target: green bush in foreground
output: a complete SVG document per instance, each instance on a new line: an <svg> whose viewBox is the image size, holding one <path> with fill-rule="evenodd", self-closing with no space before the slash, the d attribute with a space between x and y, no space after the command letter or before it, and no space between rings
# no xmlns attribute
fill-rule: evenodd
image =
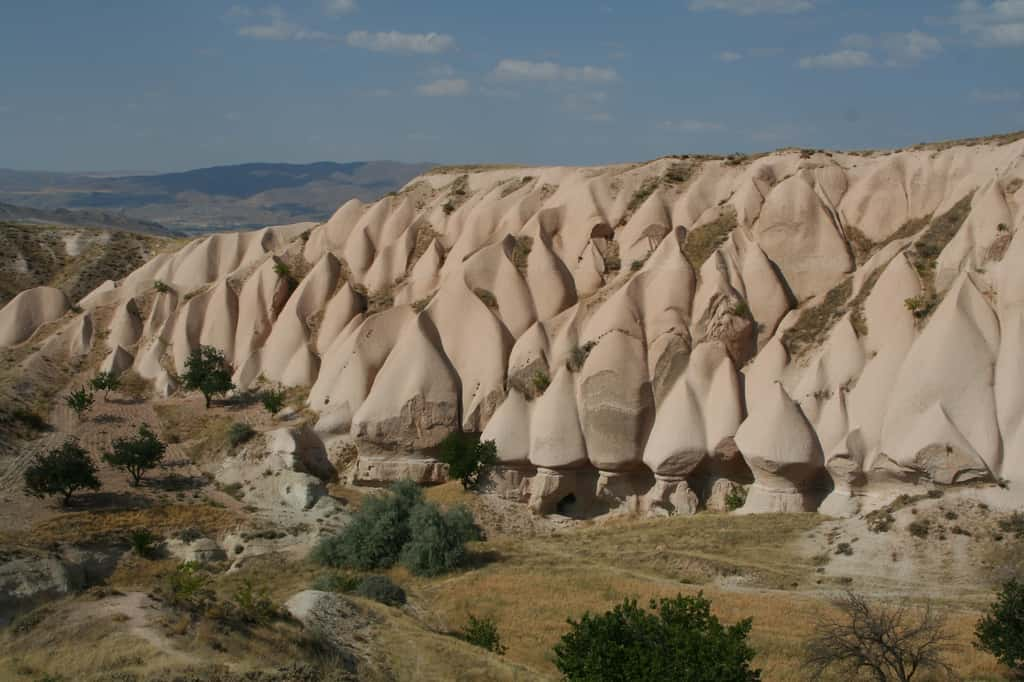
<svg viewBox="0 0 1024 682"><path fill-rule="evenodd" d="M755 653L746 640L751 628L751 620L747 619L726 628L710 611L710 602L700 594L694 597L679 596L650 603L650 612L638 607L636 601L628 599L601 615L585 614L579 622L570 620L571 631L555 646L556 665L567 680L594 682L629 680L636 682L660 682L664 680L695 682L747 682L760 680L760 671L749 668Z"/></svg>
<svg viewBox="0 0 1024 682"><path fill-rule="evenodd" d="M1019 675L1024 674L1024 583L1012 579L1002 587L995 602L981 621L977 624L976 631L977 647L992 654L1002 663Z"/></svg>
<svg viewBox="0 0 1024 682"><path fill-rule="evenodd" d="M425 501L419 486L410 481L400 481L392 486L388 494L367 498L348 524L338 534L321 541L313 551L313 559L327 566L363 570L388 568L400 562L416 575L435 575L457 566L466 557L465 543L481 537L469 511L459 507L443 513L437 506Z"/></svg>
<svg viewBox="0 0 1024 682"><path fill-rule="evenodd" d="M229 427L228 434L228 439L231 445L236 447L252 439L256 434L255 429L247 423L241 422L235 422Z"/></svg>

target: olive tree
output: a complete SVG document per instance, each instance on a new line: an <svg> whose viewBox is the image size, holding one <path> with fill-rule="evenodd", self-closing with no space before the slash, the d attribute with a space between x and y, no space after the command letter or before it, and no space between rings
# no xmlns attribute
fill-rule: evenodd
<svg viewBox="0 0 1024 682"><path fill-rule="evenodd" d="M191 352L185 363L185 372L181 377L183 387L188 390L198 390L204 395L206 408L210 408L212 396L221 395L236 388L231 380L233 368L227 361L223 352L212 346L202 345Z"/></svg>
<svg viewBox="0 0 1024 682"><path fill-rule="evenodd" d="M79 445L76 439L70 437L60 446L37 458L24 472L24 487L27 494L41 498L57 495L62 495L62 504L67 505L74 493L82 489L98 490L101 486L95 464L86 450Z"/></svg>

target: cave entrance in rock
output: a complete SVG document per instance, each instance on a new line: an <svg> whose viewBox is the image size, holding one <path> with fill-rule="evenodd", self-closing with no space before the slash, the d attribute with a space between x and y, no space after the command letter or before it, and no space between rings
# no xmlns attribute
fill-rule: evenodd
<svg viewBox="0 0 1024 682"><path fill-rule="evenodd" d="M570 493L563 497L556 505L556 512L561 515L569 515L576 501L576 496L572 493Z"/></svg>

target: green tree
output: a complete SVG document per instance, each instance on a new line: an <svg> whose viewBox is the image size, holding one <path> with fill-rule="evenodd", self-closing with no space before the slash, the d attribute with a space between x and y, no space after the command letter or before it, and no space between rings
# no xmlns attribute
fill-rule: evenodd
<svg viewBox="0 0 1024 682"><path fill-rule="evenodd" d="M103 391L105 402L109 397L109 391L116 390L120 387L120 381L118 376L112 372L107 372L101 371L94 376L90 381L90 387L95 391Z"/></svg>
<svg viewBox="0 0 1024 682"><path fill-rule="evenodd" d="M440 443L439 459L449 466L449 477L459 479L465 489L476 488L484 471L497 463L497 455L495 441L481 441L472 435L459 432L453 432Z"/></svg>
<svg viewBox="0 0 1024 682"><path fill-rule="evenodd" d="M976 627L976 646L992 654L1018 675L1024 677L1024 584L1014 578L1004 584L996 599L985 616L980 620Z"/></svg>
<svg viewBox="0 0 1024 682"><path fill-rule="evenodd" d="M63 496L62 504L66 505L77 490L84 489L98 490L101 486L95 464L86 451L74 438L69 438L60 446L37 458L26 470L24 474L25 493L40 498L59 494Z"/></svg>
<svg viewBox="0 0 1024 682"><path fill-rule="evenodd" d="M81 420L84 414L90 410L94 403L94 397L92 392L83 387L73 391L65 397L65 401L68 407L72 409L76 414L77 418Z"/></svg>
<svg viewBox="0 0 1024 682"><path fill-rule="evenodd" d="M103 460L114 467L126 470L132 476L132 485L137 486L147 470L153 468L162 461L167 447L145 423L139 427L136 437L115 439L112 443L111 450L103 454Z"/></svg>
<svg viewBox="0 0 1024 682"><path fill-rule="evenodd" d="M571 629L555 647L556 665L567 680L594 682L629 680L639 682L659 682L667 680L689 682L746 682L760 680L760 671L749 667L755 653L746 640L751 628L751 619L746 619L726 628L710 611L710 602L699 593L696 597L677 596L650 602L650 612L638 607L636 601L628 599L601 615L585 614L579 622L569 620Z"/></svg>
<svg viewBox="0 0 1024 682"><path fill-rule="evenodd" d="M210 407L212 396L224 394L236 388L231 380L233 369L226 359L223 352L214 347L203 345L191 352L185 363L185 372L182 377L182 384L186 390L198 390L205 396L206 409Z"/></svg>
<svg viewBox="0 0 1024 682"><path fill-rule="evenodd" d="M271 415L275 415L284 407L286 394L284 388L272 388L263 392L261 396L261 402L265 410Z"/></svg>

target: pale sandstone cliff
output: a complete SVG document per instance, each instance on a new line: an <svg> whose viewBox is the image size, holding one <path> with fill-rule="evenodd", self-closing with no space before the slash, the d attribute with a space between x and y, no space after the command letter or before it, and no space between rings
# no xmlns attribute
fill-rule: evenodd
<svg viewBox="0 0 1024 682"><path fill-rule="evenodd" d="M83 310L64 325L75 329L103 313L109 321L107 368L136 370L167 394L191 349L206 343L225 350L242 388L263 380L308 387L322 438L353 442L360 452L356 476L369 482L409 475L427 481L444 474L429 452L451 430L461 428L497 441L502 468L497 487L526 497L537 511L626 507L650 513L687 512L704 503L718 505L732 483L753 483L744 510L856 512L864 495L885 494L914 483L1024 482L1024 245L1013 236L1024 226L1024 145L1022 141L859 155L782 151L752 159L667 158L644 164L589 168L525 168L432 172L376 203L347 202L329 221L207 237L156 258L118 283L107 283L78 303ZM44 291L24 293L0 313L0 343L19 343L64 312L65 303ZM154 292L155 279L173 290Z"/></svg>

